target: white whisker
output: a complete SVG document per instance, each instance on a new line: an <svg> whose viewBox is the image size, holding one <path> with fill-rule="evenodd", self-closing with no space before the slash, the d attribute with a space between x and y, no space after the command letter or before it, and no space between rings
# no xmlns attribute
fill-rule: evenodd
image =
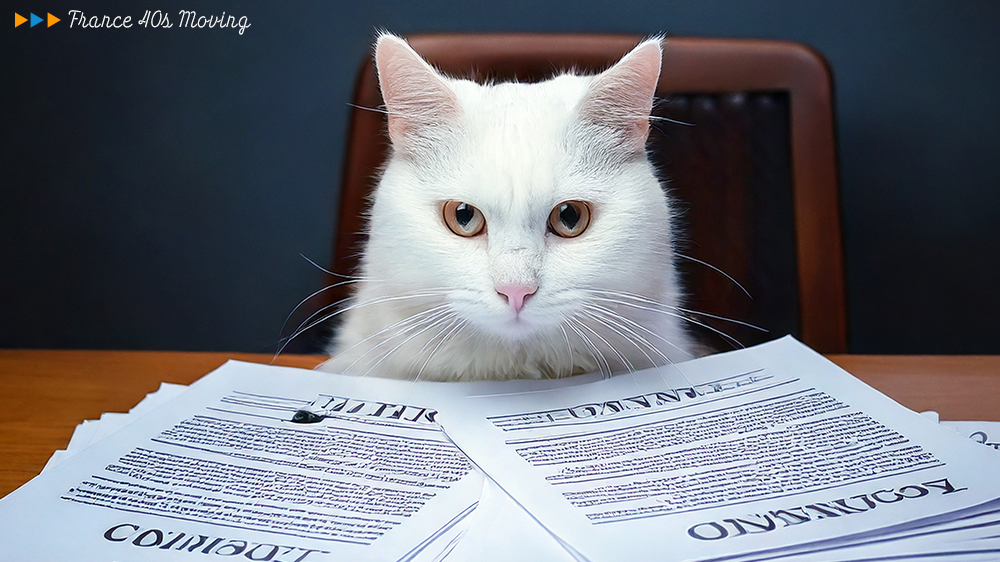
<svg viewBox="0 0 1000 562"><path fill-rule="evenodd" d="M628 370L631 373L635 371L634 367L628 359L615 347L606 339L590 326L581 320L578 322L582 327L587 329L612 350L612 351L619 359Z"/></svg>
<svg viewBox="0 0 1000 562"><path fill-rule="evenodd" d="M354 280L360 280L360 278L336 273L321 266L313 260L301 253L299 253L300 256L312 265L321 271L329 275L345 279Z"/></svg>
<svg viewBox="0 0 1000 562"><path fill-rule="evenodd" d="M663 116L650 115L648 119L655 121L664 121L676 124L687 126L695 126L694 124L670 118Z"/></svg>
<svg viewBox="0 0 1000 562"><path fill-rule="evenodd" d="M575 369L575 358L572 345L571 344L567 333L561 322L559 328L562 334L568 349L569 353L570 364L569 375L572 375Z"/></svg>
<svg viewBox="0 0 1000 562"><path fill-rule="evenodd" d="M730 318L699 311L692 310L680 307L673 307L677 310L689 314L707 317L744 326L753 329L769 334L769 330L750 323Z"/></svg>
<svg viewBox="0 0 1000 562"><path fill-rule="evenodd" d="M631 325L635 328L639 329L660 340L690 358L694 358L694 355L675 344L661 335L630 319L623 315L613 313L622 321ZM591 303L591 305L602 309L610 313L614 312L610 309Z"/></svg>
<svg viewBox="0 0 1000 562"><path fill-rule="evenodd" d="M407 333L423 322L430 320L450 307L448 304L441 304L430 309L424 310L407 317L377 331L339 352L338 355L344 354L380 335L393 330L399 329L399 332L376 344L359 357L344 369L345 372L369 353L384 345L393 338Z"/></svg>
<svg viewBox="0 0 1000 562"><path fill-rule="evenodd" d="M601 311L608 316L616 318L620 321L633 326L657 338L693 359L693 355L677 346L665 338L634 321L605 307L590 303L587 306ZM633 330L629 330L641 341L662 357L670 366L680 374L688 386L692 386L691 382L682 369L659 349ZM656 369L665 383L669 384L659 367Z"/></svg>
<svg viewBox="0 0 1000 562"><path fill-rule="evenodd" d="M384 354L360 376L364 377L385 360L391 356L404 345L437 325L454 317L454 313L449 311L442 317L420 330L409 336L390 350Z"/></svg>
<svg viewBox="0 0 1000 562"><path fill-rule="evenodd" d="M421 374L441 346L448 340L459 333L464 328L467 323L467 320L461 320L445 335L431 351L417 373L414 382L419 381Z"/></svg>
<svg viewBox="0 0 1000 562"><path fill-rule="evenodd" d="M659 370L659 365L630 337L619 330L606 319L597 316L591 312L584 312L585 315L616 333L622 339L632 344L649 362L652 368ZM633 375L632 381L638 391L639 386L634 376ZM630 374L634 375L634 371L630 370Z"/></svg>
<svg viewBox="0 0 1000 562"><path fill-rule="evenodd" d="M645 306L623 300L597 296L591 298L607 302L610 302L634 308L662 314L680 319L705 328L721 336L741 348L746 348L743 344L736 339L713 327L704 323L688 317L684 315L653 307Z"/></svg>
<svg viewBox="0 0 1000 562"><path fill-rule="evenodd" d="M566 320L567 326L577 334L585 343L591 351L591 353L601 372L602 378L607 378L611 376L611 369L609 364L603 354L592 341L575 326L573 317ZM607 373L604 372L605 365L607 365Z"/></svg>
<svg viewBox="0 0 1000 562"><path fill-rule="evenodd" d="M437 338L447 332L457 321L457 315L451 314L448 323L434 334L426 339L427 340L416 352L412 353L412 361L417 361L428 348Z"/></svg>
<svg viewBox="0 0 1000 562"><path fill-rule="evenodd" d="M630 298L642 302L689 314L707 317L740 325L766 333L768 330L750 323L726 317L684 308L678 306L665 304L641 295L624 291L612 290L602 290L584 289L589 293L597 293L625 298Z"/></svg>
<svg viewBox="0 0 1000 562"><path fill-rule="evenodd" d="M388 111L384 109L372 108L351 103L347 103L348 106L358 109L384 114L388 114Z"/></svg>
<svg viewBox="0 0 1000 562"><path fill-rule="evenodd" d="M361 360L388 344L397 338L402 337L428 326L452 314L445 304L433 310L423 311L408 318L408 324L366 350L344 369L345 373ZM369 366L381 356L376 355L367 361L364 366Z"/></svg>
<svg viewBox="0 0 1000 562"><path fill-rule="evenodd" d="M605 309L591 305L584 305L588 310L585 314L604 325L616 333L623 339L635 346L638 351L643 354L652 367L659 367L660 364L655 361L642 347L637 344L635 340L639 341L657 353L668 363L670 363L669 358L658 349L632 330L618 322L613 316L607 313Z"/></svg>
<svg viewBox="0 0 1000 562"><path fill-rule="evenodd" d="M367 306L371 306L388 302L400 301L408 299L438 296L446 294L446 291L430 292L424 290L414 294L395 295L388 297L381 297L367 301L357 302L328 314L314 321L307 326L303 327L304 324L329 309L336 306L345 301L350 300L350 298L333 303L322 308L301 323L294 333L290 335L278 351L278 355L291 340L312 328L348 311Z"/></svg>
<svg viewBox="0 0 1000 562"><path fill-rule="evenodd" d="M316 296L328 290L348 284L360 281L356 279L351 279L328 285L314 292L299 302L289 313L283 323L279 332L279 342L288 322L297 310L306 302Z"/></svg>
<svg viewBox="0 0 1000 562"><path fill-rule="evenodd" d="M713 270L723 275L743 291L749 298L753 299L752 295L737 281L731 276L719 268L704 261L682 254L676 252L673 254L680 258L685 259L700 264Z"/></svg>

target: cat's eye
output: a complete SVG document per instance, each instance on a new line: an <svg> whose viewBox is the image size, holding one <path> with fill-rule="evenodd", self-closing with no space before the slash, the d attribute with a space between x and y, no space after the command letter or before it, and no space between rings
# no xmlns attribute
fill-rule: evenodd
<svg viewBox="0 0 1000 562"><path fill-rule="evenodd" d="M471 237L480 234L484 229L486 225L485 219L480 211L476 208L466 203L457 201L447 201L443 207L443 218L445 223L451 231L457 235L464 237Z"/></svg>
<svg viewBox="0 0 1000 562"><path fill-rule="evenodd" d="M591 210L588 203L580 201L566 201L555 206L550 213L548 221L548 226L551 231L561 237L570 238L578 236L588 228L591 220Z"/></svg>

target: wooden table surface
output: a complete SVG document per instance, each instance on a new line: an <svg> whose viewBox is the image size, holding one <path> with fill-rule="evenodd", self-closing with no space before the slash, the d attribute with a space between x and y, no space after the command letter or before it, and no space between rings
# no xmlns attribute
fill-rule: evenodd
<svg viewBox="0 0 1000 562"><path fill-rule="evenodd" d="M65 447L76 425L86 419L96 419L104 412L125 412L158 386L161 381L187 385L230 359L267 363L273 363L271 355L231 353L100 351L0 350L0 497L4 496L37 474L54 451ZM848 371L904 405L917 411L937 410L943 420L979 420L1000 421L1000 356L881 356L838 355L829 357ZM310 368L324 360L322 356L283 355L272 364Z"/></svg>

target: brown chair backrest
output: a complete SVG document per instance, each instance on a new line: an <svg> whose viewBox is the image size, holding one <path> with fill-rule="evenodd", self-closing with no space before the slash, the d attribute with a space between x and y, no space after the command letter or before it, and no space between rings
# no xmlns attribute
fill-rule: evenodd
<svg viewBox="0 0 1000 562"><path fill-rule="evenodd" d="M821 56L805 46L787 42L735 39L667 38L654 115L669 119L654 119L648 150L668 181L668 189L679 209L679 224L686 234L679 263L690 297L687 308L768 328L769 334L706 316L696 317L748 345L791 333L822 353L847 351L846 314L830 72ZM413 48L443 72L472 79L540 81L564 69L596 72L608 67L643 39L635 35L516 34L432 34L407 37ZM363 109L383 105L372 62L365 61L357 78L334 247L333 271L345 274L354 272L364 240L364 208L388 149L384 114ZM725 350L727 343L705 330L709 344ZM749 291L751 297L714 267L727 273ZM331 290L332 301L346 296Z"/></svg>

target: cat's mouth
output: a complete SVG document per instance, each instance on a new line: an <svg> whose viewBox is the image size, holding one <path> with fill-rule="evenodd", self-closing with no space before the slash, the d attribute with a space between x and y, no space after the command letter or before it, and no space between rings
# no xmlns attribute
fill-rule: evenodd
<svg viewBox="0 0 1000 562"><path fill-rule="evenodd" d="M509 341L521 343L535 339L546 330L546 323L542 320L544 316L537 308L529 305L518 311L508 309L502 317L489 324L488 329Z"/></svg>
<svg viewBox="0 0 1000 562"><path fill-rule="evenodd" d="M479 332L492 338L496 338L510 342L522 343L538 336L543 327L539 322L534 310L527 310L515 311L508 309L499 314L482 311L474 316L467 316L469 323L475 325Z"/></svg>
<svg viewBox="0 0 1000 562"><path fill-rule="evenodd" d="M522 335L532 332L533 324L530 318L530 313L526 315L524 312L517 312L507 311L501 321L497 323L497 327L505 331L511 331L517 334Z"/></svg>

